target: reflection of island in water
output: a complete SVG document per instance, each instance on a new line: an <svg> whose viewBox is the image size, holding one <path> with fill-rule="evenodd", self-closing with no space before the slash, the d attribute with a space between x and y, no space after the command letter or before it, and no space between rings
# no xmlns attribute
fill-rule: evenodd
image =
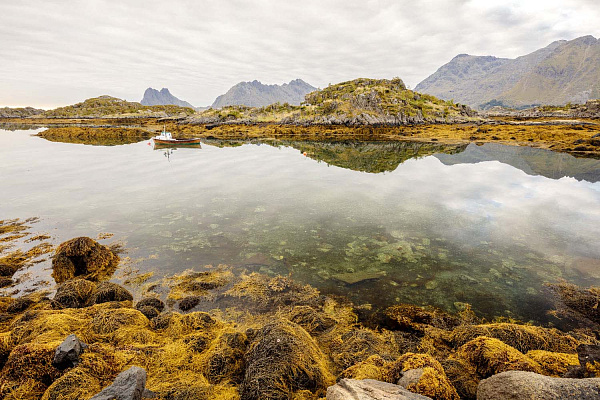
<svg viewBox="0 0 600 400"><path fill-rule="evenodd" d="M384 143L378 142L335 143L315 142L292 142L286 144L297 149L310 158L343 168L370 173L377 173L393 171L402 163L413 158L419 158L439 153L455 154L463 151L466 145L448 145L414 142L388 142Z"/></svg>
<svg viewBox="0 0 600 400"><path fill-rule="evenodd" d="M436 158L446 165L462 164L466 163L471 164L486 161L496 161L513 166L529 175L539 175L553 179L559 179L563 177L572 177L578 180L584 180L590 182L600 182L600 160L588 158L577 158L565 153L558 153L549 150L527 147L510 146L492 143L487 143L482 145L469 144L464 151L459 154L435 154Z"/></svg>
<svg viewBox="0 0 600 400"><path fill-rule="evenodd" d="M36 135L49 141L58 142L102 146L112 146L136 143L154 136L152 132L139 128L125 128L109 127L103 128L70 126L68 127L53 127L41 132Z"/></svg>

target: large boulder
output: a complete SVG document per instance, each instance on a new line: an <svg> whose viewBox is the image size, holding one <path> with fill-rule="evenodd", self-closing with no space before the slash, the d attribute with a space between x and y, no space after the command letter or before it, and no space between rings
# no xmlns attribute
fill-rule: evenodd
<svg viewBox="0 0 600 400"><path fill-rule="evenodd" d="M600 398L600 378L574 379L549 377L531 372L519 371L509 371L503 372L481 381L478 387L477 394L477 400L519 400L523 399L534 400L547 400L566 399L589 400L596 400Z"/></svg>
<svg viewBox="0 0 600 400"><path fill-rule="evenodd" d="M120 258L109 248L100 244L89 237L79 237L70 240L59 245L53 258L52 263L53 272L52 276L58 284L78 276L93 281L97 281L109 278L117 267Z"/></svg>
<svg viewBox="0 0 600 400"><path fill-rule="evenodd" d="M246 368L240 392L242 400L257 400L261 399L280 400L286 400L290 398L290 394L302 390L307 390L318 395L323 394L328 386L334 382L334 378L329 371L326 359L314 340L302 327L285 319L281 319L268 324L258 331L245 356Z"/></svg>
<svg viewBox="0 0 600 400"><path fill-rule="evenodd" d="M141 400L144 394L146 381L146 371L142 368L134 366L119 374L115 379L113 383L91 398L90 400Z"/></svg>
<svg viewBox="0 0 600 400"><path fill-rule="evenodd" d="M326 400L347 400L351 399L356 400L431 400L428 397L413 393L400 386L388 383L370 379L359 380L351 379L341 379L338 383L328 388Z"/></svg>

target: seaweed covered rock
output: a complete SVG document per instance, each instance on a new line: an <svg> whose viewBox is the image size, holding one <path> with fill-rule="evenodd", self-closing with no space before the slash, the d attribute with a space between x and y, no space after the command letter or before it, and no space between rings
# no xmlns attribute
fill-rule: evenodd
<svg viewBox="0 0 600 400"><path fill-rule="evenodd" d="M336 323L334 319L318 311L314 308L309 306L297 306L292 309L289 319L293 322L298 324L304 328L308 332L312 334L318 334L326 331L333 327Z"/></svg>
<svg viewBox="0 0 600 400"><path fill-rule="evenodd" d="M142 307L151 307L156 309L159 313L163 311L165 307L165 305L163 301L158 298L152 297L145 297L136 303L136 308L139 309Z"/></svg>
<svg viewBox="0 0 600 400"><path fill-rule="evenodd" d="M525 353L531 350L543 350L555 352L574 353L579 343L579 341L572 336L556 329L552 329L529 325L524 325L508 323L495 323L491 324L461 326L454 328L449 338L452 344L458 347L477 337L484 336L497 339L515 348L521 352Z"/></svg>
<svg viewBox="0 0 600 400"><path fill-rule="evenodd" d="M113 273L117 266L119 261L119 257L107 247L102 245L88 237L79 237L70 240L59 245L52 260L53 277L58 284L78 276L94 281L106 279Z"/></svg>
<svg viewBox="0 0 600 400"><path fill-rule="evenodd" d="M389 329L407 331L423 332L426 328L431 327L442 329L447 329L455 327L461 324L461 320L456 316L447 313L439 309L432 307L421 307L413 305L402 304L393 306L387 308L384 313L387 318L386 322Z"/></svg>
<svg viewBox="0 0 600 400"><path fill-rule="evenodd" d="M13 280L10 278L2 276L0 276L0 288L4 288L12 285L13 284Z"/></svg>
<svg viewBox="0 0 600 400"><path fill-rule="evenodd" d="M6 310L8 313L12 313L13 314L22 312L27 309L35 303L33 300L27 297L23 297L15 299L8 306Z"/></svg>
<svg viewBox="0 0 600 400"><path fill-rule="evenodd" d="M144 306L135 308L139 311L150 320L154 319L160 315L159 311L155 308L150 306Z"/></svg>
<svg viewBox="0 0 600 400"><path fill-rule="evenodd" d="M435 400L459 400L458 394L446 375L442 366L439 362L429 355L425 354L406 353L396 360L390 369L388 380L397 381L401 385L412 392L424 395Z"/></svg>
<svg viewBox="0 0 600 400"><path fill-rule="evenodd" d="M558 377L563 376L572 366L579 366L579 360L577 354L558 353L541 350L533 350L526 353L525 355L534 361L540 364L543 374Z"/></svg>
<svg viewBox="0 0 600 400"><path fill-rule="evenodd" d="M468 342L459 348L454 357L465 361L474 368L475 372L482 378L486 378L495 374L502 372L514 370L526 371L540 373L542 369L540 365L516 349L508 345L497 339L481 336Z"/></svg>
<svg viewBox="0 0 600 400"><path fill-rule="evenodd" d="M273 399L289 399L291 394L300 390L307 390L318 395L324 395L326 388L335 381L328 369L326 358L310 335L300 326L289 321L281 319L267 324L257 332L256 337L245 356L246 368L245 374L240 391L242 400Z"/></svg>
<svg viewBox="0 0 600 400"><path fill-rule="evenodd" d="M148 327L148 320L142 313L137 310L125 308L118 308L116 309L100 309L92 319L92 327L94 331L99 334L107 334L112 333L122 328L138 329Z"/></svg>
<svg viewBox="0 0 600 400"><path fill-rule="evenodd" d="M551 291L554 295L555 303L555 309L554 314L560 318L565 319L581 327L586 327L595 329L599 329L600 323L600 307L597 305L600 304L600 287L592 287L585 289L566 282L548 285Z"/></svg>
<svg viewBox="0 0 600 400"><path fill-rule="evenodd" d="M184 298L179 302L178 306L183 312L188 311L192 309L198 305L201 302L202 298L201 296L197 296L193 295L195 296L188 296Z"/></svg>
<svg viewBox="0 0 600 400"><path fill-rule="evenodd" d="M45 392L41 400L73 400L88 399L101 390L100 382L97 378L82 369L76 368L67 372L51 384Z"/></svg>
<svg viewBox="0 0 600 400"><path fill-rule="evenodd" d="M52 363L54 354L54 350L50 345L29 343L17 346L12 350L1 372L2 379L0 382L0 398L7 398L11 394L22 392L26 393L28 392L39 393L38 399L49 385L60 376L60 371Z"/></svg>
<svg viewBox="0 0 600 400"><path fill-rule="evenodd" d="M338 378L345 379L354 379L358 380L363 379L373 379L379 381L388 381L389 378L390 362L385 360L380 355L373 355L365 360L353 365L342 372Z"/></svg>
<svg viewBox="0 0 600 400"><path fill-rule="evenodd" d="M122 301L129 301L133 300L132 294L123 287L115 283L109 282L101 282L97 287L97 289L93 297L93 303L98 304L110 302L115 301L119 302Z"/></svg>
<svg viewBox="0 0 600 400"><path fill-rule="evenodd" d="M333 360L339 367L345 369L365 360L374 355L386 356L388 358L395 358L392 340L389 336L385 337L382 333L365 328L356 328L343 333L331 347L331 351Z"/></svg>
<svg viewBox="0 0 600 400"><path fill-rule="evenodd" d="M62 308L82 308L91 305L94 301L94 295L97 290L97 284L85 279L72 279L58 285L56 293L54 297L55 304Z"/></svg>
<svg viewBox="0 0 600 400"><path fill-rule="evenodd" d="M327 388L327 400L347 400L351 399L370 400L431 400L427 397L413 393L400 386L393 384L370 379L359 380L351 379L342 379L336 384Z"/></svg>
<svg viewBox="0 0 600 400"><path fill-rule="evenodd" d="M224 381L239 383L243 380L245 367L244 356L248 345L248 341L245 334L233 331L225 331L214 340L207 352L205 362L203 362L203 373L211 384L215 384ZM202 336L195 335L195 340L190 342L194 349L199 350L203 344Z"/></svg>
<svg viewBox="0 0 600 400"><path fill-rule="evenodd" d="M477 400L522 400L520 399L537 400L575 399L582 400L594 400L600 398L600 378L575 379L561 378L553 378L531 372L519 371L510 371L497 374L480 382L477 392Z"/></svg>

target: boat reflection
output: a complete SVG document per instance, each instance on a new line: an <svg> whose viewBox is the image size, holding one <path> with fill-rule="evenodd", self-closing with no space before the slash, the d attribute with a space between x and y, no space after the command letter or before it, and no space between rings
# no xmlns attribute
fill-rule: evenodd
<svg viewBox="0 0 600 400"><path fill-rule="evenodd" d="M185 149L201 149L201 147L200 143L193 145L175 146L177 145L166 145L155 143L154 142L153 149L154 150L164 151L163 152L164 157L166 157L169 162L171 157L175 151Z"/></svg>

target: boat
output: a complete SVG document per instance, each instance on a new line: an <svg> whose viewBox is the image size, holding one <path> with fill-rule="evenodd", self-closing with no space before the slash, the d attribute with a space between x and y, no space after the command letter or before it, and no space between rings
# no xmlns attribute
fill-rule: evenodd
<svg viewBox="0 0 600 400"><path fill-rule="evenodd" d="M153 137L152 140L154 143L155 147L178 146L200 146L200 138L184 139L177 139L173 138L171 133L166 131L164 127L160 135Z"/></svg>

